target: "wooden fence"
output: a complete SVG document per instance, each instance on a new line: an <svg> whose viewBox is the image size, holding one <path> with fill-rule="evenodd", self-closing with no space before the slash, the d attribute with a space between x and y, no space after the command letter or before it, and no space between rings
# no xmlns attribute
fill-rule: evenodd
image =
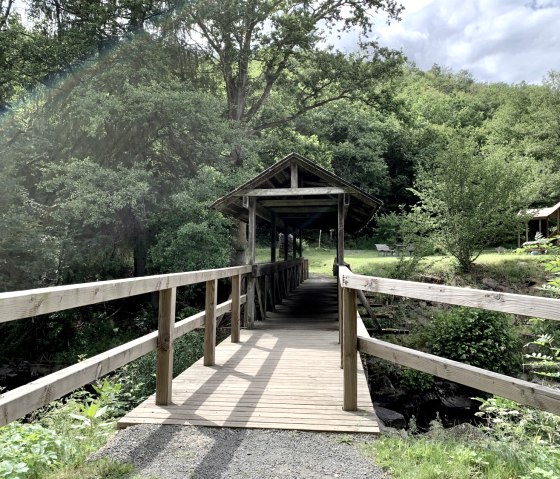
<svg viewBox="0 0 560 479"><path fill-rule="evenodd" d="M353 274L346 266L339 266L340 297L342 297L342 339L341 343L344 374L344 409L351 411L357 409L357 386L356 381L357 355L358 351L487 392L511 399L525 405L560 414L560 390L547 387L419 351L376 339L370 337L357 312L356 295L359 290L471 307L560 321L560 300L548 298L445 286L375 277Z"/></svg>
<svg viewBox="0 0 560 479"><path fill-rule="evenodd" d="M251 281L261 276L271 278L281 293L272 299L272 305L281 300L288 290L301 282L307 273L306 260L299 260L259 265L253 265L89 283L4 293L0 293L0 323L147 293L159 291L158 331L151 333L0 395L0 427L19 418L63 396L152 351L157 351L156 392L156 403L160 405L170 404L172 395L173 341L186 333L200 327L205 328L204 364L209 366L215 363L216 317L231 311L231 342L238 342L240 333L240 306L247 301L248 295L241 295L241 277L246 274ZM188 318L175 322L176 287L203 283L206 283L205 310ZM217 281L225 278L231 278L232 288L231 299L217 305Z"/></svg>

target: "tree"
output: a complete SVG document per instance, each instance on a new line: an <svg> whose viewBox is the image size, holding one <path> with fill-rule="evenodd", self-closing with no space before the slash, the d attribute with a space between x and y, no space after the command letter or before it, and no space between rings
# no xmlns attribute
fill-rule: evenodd
<svg viewBox="0 0 560 479"><path fill-rule="evenodd" d="M328 40L328 33L335 30L339 35L354 29L365 35L373 29L373 12L386 11L391 19L397 19L401 9L395 0L324 0L317 2L286 0L251 0L243 2L236 0L210 1L203 0L192 0L185 3L183 11L176 16L174 29L184 29L198 47L206 53L221 77L227 105L225 115L228 119L244 123L248 134L256 134L265 129L279 126L295 119L314 109L344 98L354 98L358 95L375 96L374 87L379 80L395 73L401 63L401 56L396 52L380 47L373 41L363 42L362 55L348 56L324 48ZM244 264L246 237L245 225L238 222L234 234L234 264ZM266 108L280 83L291 89L290 102L279 108ZM231 145L231 158L236 167L243 167L244 153L237 142Z"/></svg>
<svg viewBox="0 0 560 479"><path fill-rule="evenodd" d="M465 131L442 131L442 144L433 161L420 167L413 190L420 200L413 213L420 215L430 227L437 239L457 261L461 270L468 271L482 250L516 231L516 224L520 221L517 212L531 203L535 190L535 164L526 160L508 156L507 150L496 148L483 148L473 136L468 136Z"/></svg>

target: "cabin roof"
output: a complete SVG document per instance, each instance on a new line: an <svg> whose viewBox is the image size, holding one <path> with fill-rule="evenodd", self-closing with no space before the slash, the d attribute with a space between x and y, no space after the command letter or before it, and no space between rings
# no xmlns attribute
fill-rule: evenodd
<svg viewBox="0 0 560 479"><path fill-rule="evenodd" d="M230 217L246 222L248 221L248 211L243 197L252 196L257 197L257 216L266 221L271 222L273 217L294 227L305 229L336 229L338 214L338 195L344 195L345 213L346 211L345 229L350 232L358 231L368 224L383 202L297 153L291 153L253 178L214 202L211 207ZM298 187L292 188L296 180Z"/></svg>
<svg viewBox="0 0 560 479"><path fill-rule="evenodd" d="M560 210L560 202L555 205L550 207L538 209L530 209L526 212L531 215L533 219L547 219L559 210Z"/></svg>

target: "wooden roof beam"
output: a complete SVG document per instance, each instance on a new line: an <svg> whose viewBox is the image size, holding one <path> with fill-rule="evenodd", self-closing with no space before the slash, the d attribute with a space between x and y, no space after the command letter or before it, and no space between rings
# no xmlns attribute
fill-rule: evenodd
<svg viewBox="0 0 560 479"><path fill-rule="evenodd" d="M337 206L337 199L322 199L318 198L312 199L305 199L293 198L291 199L279 199L263 200L259 203L265 207L285 207L298 206L296 207L305 206Z"/></svg>
<svg viewBox="0 0 560 479"><path fill-rule="evenodd" d="M305 196L328 195L335 195L349 193L348 188L334 187L312 187L308 188L287 188L265 189L252 189L236 192L235 191L235 196L247 196L266 197L289 196Z"/></svg>

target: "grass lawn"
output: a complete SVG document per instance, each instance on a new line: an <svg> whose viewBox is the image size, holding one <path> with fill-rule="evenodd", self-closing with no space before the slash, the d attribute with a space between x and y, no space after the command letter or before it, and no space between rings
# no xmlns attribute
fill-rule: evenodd
<svg viewBox="0 0 560 479"><path fill-rule="evenodd" d="M345 261L350 264L353 272L378 276L387 276L389 271L398 262L399 258L392 256L382 256L376 250L345 250ZM491 268L498 265L505 265L508 270L512 269L516 265L529 265L541 262L550 258L546 255L533 256L510 253L506 254L498 254L492 251L481 254L475 264ZM332 275L332 266L336 253L335 249L306 248L303 255L309 260L310 274ZM453 268L453 260L448 256L428 256L422 260L426 270L436 274L448 274ZM270 257L270 250L266 248L257 248L257 262L268 262Z"/></svg>

